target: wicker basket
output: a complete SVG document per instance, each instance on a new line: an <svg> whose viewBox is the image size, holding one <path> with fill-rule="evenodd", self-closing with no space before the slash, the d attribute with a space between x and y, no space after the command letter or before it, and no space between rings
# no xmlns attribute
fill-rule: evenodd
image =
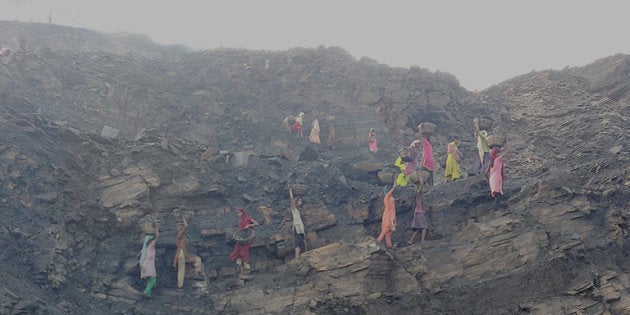
<svg viewBox="0 0 630 315"><path fill-rule="evenodd" d="M473 124L478 124L479 130L491 130L493 126L493 120L489 118L485 117L478 117L473 120Z"/></svg>
<svg viewBox="0 0 630 315"><path fill-rule="evenodd" d="M392 184L396 177L397 177L398 173L389 171L381 171L377 173L377 175L378 177L382 184Z"/></svg>
<svg viewBox="0 0 630 315"><path fill-rule="evenodd" d="M426 183L429 179L430 178L430 174L429 172L425 170L421 170L417 169L412 172L408 175L411 182L417 185L418 184L422 182L422 183Z"/></svg>
<svg viewBox="0 0 630 315"><path fill-rule="evenodd" d="M436 132L437 128L435 124L428 122L423 122L418 125L419 132L422 134L433 134Z"/></svg>
<svg viewBox="0 0 630 315"><path fill-rule="evenodd" d="M488 136L487 139L488 146L491 148L496 147L502 147L505 145L506 141L507 140L505 135L498 135L494 134Z"/></svg>
<svg viewBox="0 0 630 315"><path fill-rule="evenodd" d="M140 223L140 227L143 233L148 234L155 234L157 229L159 228L159 223L149 221L145 221Z"/></svg>
<svg viewBox="0 0 630 315"><path fill-rule="evenodd" d="M400 156L402 161L405 162L409 162L413 161L414 158L409 147L404 147L399 150L399 156Z"/></svg>
<svg viewBox="0 0 630 315"><path fill-rule="evenodd" d="M250 242L254 237L254 230L250 228L246 228L246 229L234 231L233 238L237 243L242 244L246 244Z"/></svg>
<svg viewBox="0 0 630 315"><path fill-rule="evenodd" d="M294 194L301 195L305 194L309 187L308 185L304 184L292 184L291 187L293 191Z"/></svg>

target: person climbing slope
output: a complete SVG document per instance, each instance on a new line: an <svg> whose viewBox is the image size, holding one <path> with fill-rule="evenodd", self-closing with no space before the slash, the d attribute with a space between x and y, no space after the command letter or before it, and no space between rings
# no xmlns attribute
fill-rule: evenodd
<svg viewBox="0 0 630 315"><path fill-rule="evenodd" d="M416 191L415 195L415 199L414 212L413 219L411 224L411 228L413 232L407 244L413 244L415 238L419 231L421 231L421 243L424 242L426 236L426 232L429 226L428 221L426 217L426 212L423 206L422 199L423 190L423 186L420 186Z"/></svg>
<svg viewBox="0 0 630 315"><path fill-rule="evenodd" d="M292 124L295 122L295 118L294 115L290 114L289 114L282 120L283 127L286 131L290 132L292 128Z"/></svg>
<svg viewBox="0 0 630 315"><path fill-rule="evenodd" d="M394 191L397 187L395 186L387 192L384 198L384 211L382 217L381 232L378 238L379 243L384 237L387 248L393 248L392 239L392 234L395 230L397 226L395 204L395 200L393 196Z"/></svg>
<svg viewBox="0 0 630 315"><path fill-rule="evenodd" d="M292 229L294 233L295 241L295 245L294 249L295 253L295 258L298 258L302 253L306 251L305 235L305 231L304 224L302 220L300 212L298 208L301 204L301 199L298 199L299 203L296 203L293 193L292 187L289 184L289 192L291 204L292 224Z"/></svg>
<svg viewBox="0 0 630 315"><path fill-rule="evenodd" d="M305 113L301 112L295 117L295 121L292 127L293 130L296 131L296 135L298 138L303 137L303 121Z"/></svg>
<svg viewBox="0 0 630 315"><path fill-rule="evenodd" d="M312 128L309 137L309 141L312 143L317 144L321 144L320 135L320 127L319 122L317 118L315 118L312 123Z"/></svg>
<svg viewBox="0 0 630 315"><path fill-rule="evenodd" d="M414 171L420 167L418 162L418 152L420 149L420 145L421 141L419 140L415 140L409 145L408 149L411 160L405 163L405 167L403 173L404 176L407 176Z"/></svg>
<svg viewBox="0 0 630 315"><path fill-rule="evenodd" d="M507 152L507 150L502 153L499 147L493 147L490 152L490 164L488 168L487 173L489 177L489 184L491 195L493 199L493 206L494 210L498 210L503 194L502 186L505 178L504 165L503 158Z"/></svg>
<svg viewBox="0 0 630 315"><path fill-rule="evenodd" d="M241 273L244 273L243 267L246 271L251 269L249 262L249 251L253 242L250 240L243 242L237 241L234 248L233 252L229 255L230 260L235 261L237 265L241 268ZM238 217L239 215L238 230L241 231L261 225L256 221L252 217L248 216L244 208L239 208L237 212Z"/></svg>
<svg viewBox="0 0 630 315"><path fill-rule="evenodd" d="M335 147L336 136L335 129L330 119L327 119L328 126L328 130L327 145L332 149L336 148Z"/></svg>
<svg viewBox="0 0 630 315"><path fill-rule="evenodd" d="M368 134L368 144L369 152L373 154L374 154L378 151L378 147L377 142L375 128L371 128Z"/></svg>
<svg viewBox="0 0 630 315"><path fill-rule="evenodd" d="M140 257L139 262L141 274L141 279L147 279L147 283L144 292L143 292L145 296L150 297L155 286L157 281L157 276L155 264L156 252L155 247L157 242L159 238L159 229L156 225L155 230L155 235L146 235L144 240L142 249L140 253Z"/></svg>
<svg viewBox="0 0 630 315"><path fill-rule="evenodd" d="M395 185L399 187L405 187L408 183L409 179L407 175L406 177L404 173L405 171L405 163L402 162L402 157L398 156L396 160L394 165L400 169L400 173L397 176L395 180Z"/></svg>
<svg viewBox="0 0 630 315"><path fill-rule="evenodd" d="M196 276L202 275L202 265L201 258L198 256L190 254L187 249L188 242L187 233L188 223L186 217L182 215L182 222L177 224L176 243L177 248L175 254L173 265L173 267L177 268L177 287L182 288L184 283L186 262L193 264Z"/></svg>
<svg viewBox="0 0 630 315"><path fill-rule="evenodd" d="M486 130L480 130L478 122L474 124L475 137L477 149L479 154L479 161L477 165L476 172L478 174L485 174L485 173L490 162L490 150L487 142L487 138L488 134Z"/></svg>
<svg viewBox="0 0 630 315"><path fill-rule="evenodd" d="M458 162L459 157L460 159L460 153L457 147L458 140L455 136L454 140L449 143L447 149L447 157L445 171L445 181L447 182L461 178L461 173L460 168Z"/></svg>
<svg viewBox="0 0 630 315"><path fill-rule="evenodd" d="M430 135L426 134L427 135L421 134L422 144L421 170L429 172L429 177L427 181L428 187L429 185L429 190L426 194L431 194L433 189L434 181L434 162L432 150L432 146L430 142Z"/></svg>

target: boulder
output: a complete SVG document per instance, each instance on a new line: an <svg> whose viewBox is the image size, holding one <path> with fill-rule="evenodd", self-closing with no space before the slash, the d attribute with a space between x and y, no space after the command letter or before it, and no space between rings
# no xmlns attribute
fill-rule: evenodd
<svg viewBox="0 0 630 315"><path fill-rule="evenodd" d="M359 161L353 164L354 167L359 170L363 172L370 173L379 171L383 169L385 164L377 160L362 160L364 161Z"/></svg>
<svg viewBox="0 0 630 315"><path fill-rule="evenodd" d="M117 129L106 125L102 128L101 132L101 136L106 138L113 139L117 139L119 135L120 131L120 130Z"/></svg>

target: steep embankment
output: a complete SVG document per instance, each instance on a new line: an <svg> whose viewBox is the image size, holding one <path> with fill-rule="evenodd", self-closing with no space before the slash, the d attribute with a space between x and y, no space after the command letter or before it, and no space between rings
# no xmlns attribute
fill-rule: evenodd
<svg viewBox="0 0 630 315"><path fill-rule="evenodd" d="M0 224L0 240L5 248L0 266L5 311L152 313L159 309L197 313L360 313L372 310L432 313L556 313L560 310L594 313L608 308L620 313L628 308L625 250L628 208L628 80L628 56L614 56L582 68L531 73L500 84L478 94L467 93L450 74L388 67L367 59L355 60L340 48L294 49L282 53L223 49L163 59L146 59L146 55L122 56L96 45L84 51L60 40L52 50L41 47L48 31L60 38L82 38L82 29L7 24L10 45L25 37L30 47L0 64L1 133L8 136L0 146L0 190L4 220ZM437 159L442 161L448 139L455 134L462 138L463 170L472 169L476 155L469 126L473 116L485 113L495 120L495 131L508 133L511 152L507 159L506 205L500 212L491 211L485 180L476 175L448 184L439 183L425 200L432 226L427 244L406 246L413 187L397 191L400 229L394 233L395 249L386 250L372 238L379 230L383 188L375 173L396 158L396 149L414 139L416 124L428 120L437 123L439 131L433 141ZM162 219L157 265L160 280L154 299L143 301L135 262L141 234L135 223L147 213ZM173 208L181 208L190 216L190 250L204 260L204 276L188 279L183 290L175 290ZM244 206L261 223L252 252L253 274L239 277L228 257L236 224L235 207ZM311 145L280 128L284 115L305 111L307 132L313 117L320 117L324 139L328 128L323 118L333 113L338 142L335 149ZM293 240L287 218L287 183L304 183L310 186L303 195L309 250L300 260L291 260ZM365 135L370 127L377 128L382 151L370 160L365 147ZM442 170L438 168L435 179L442 180Z"/></svg>

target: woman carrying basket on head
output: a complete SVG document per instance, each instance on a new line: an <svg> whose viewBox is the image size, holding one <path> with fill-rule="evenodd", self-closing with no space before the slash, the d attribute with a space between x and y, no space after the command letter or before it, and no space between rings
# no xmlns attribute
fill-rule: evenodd
<svg viewBox="0 0 630 315"><path fill-rule="evenodd" d="M460 152L457 147L458 142L458 138L456 137L447 145L447 157L445 171L445 181L448 182L452 180L456 180L461 177L461 173L460 168L458 162L459 157L460 159Z"/></svg>
<svg viewBox="0 0 630 315"><path fill-rule="evenodd" d="M488 176L489 183L491 195L493 199L493 209L498 211L503 195L503 190L502 188L505 177L504 163L503 158L507 152L507 150L501 152L501 148L495 145L490 152L490 164L486 172Z"/></svg>
<svg viewBox="0 0 630 315"><path fill-rule="evenodd" d="M292 129L296 132L296 136L299 138L303 137L303 121L305 114L302 112L301 112L295 117L295 121L293 125L292 124Z"/></svg>
<svg viewBox="0 0 630 315"><path fill-rule="evenodd" d="M243 268L250 271L251 267L248 262L249 260L249 250L252 244L252 240L242 241L237 241L237 242L232 253L229 255L230 260L235 261L237 265L241 268L241 272L243 272ZM240 208L237 210L237 214L240 218L238 224L238 231L242 231L246 229L252 228L261 225L256 221L252 217L248 216L244 208Z"/></svg>
<svg viewBox="0 0 630 315"><path fill-rule="evenodd" d="M377 142L375 128L371 128L369 131L368 136L368 145L369 151L373 156L378 151L378 147Z"/></svg>
<svg viewBox="0 0 630 315"><path fill-rule="evenodd" d="M147 283L144 292L143 292L145 296L150 297L155 286L157 281L157 276L155 264L156 255L156 251L155 246L160 237L159 228L155 222L153 224L153 234L146 235L144 241L143 246L139 254L140 256L139 262L141 274L141 279L146 279Z"/></svg>

